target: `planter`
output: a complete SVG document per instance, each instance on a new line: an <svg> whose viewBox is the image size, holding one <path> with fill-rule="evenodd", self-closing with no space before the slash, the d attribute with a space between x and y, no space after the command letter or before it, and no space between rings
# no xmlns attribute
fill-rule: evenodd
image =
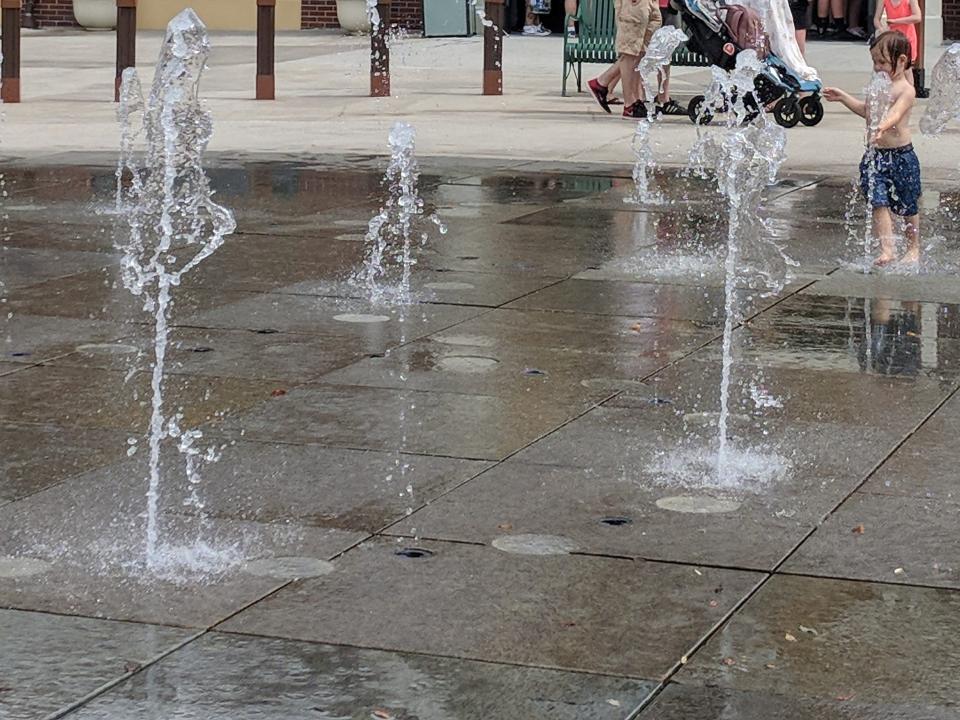
<svg viewBox="0 0 960 720"><path fill-rule="evenodd" d="M342 29L348 33L365 34L370 32L370 23L368 15L366 0L336 0L338 21Z"/></svg>
<svg viewBox="0 0 960 720"><path fill-rule="evenodd" d="M78 23L86 29L95 30L113 30L116 26L117 12L115 0L73 0L73 12Z"/></svg>

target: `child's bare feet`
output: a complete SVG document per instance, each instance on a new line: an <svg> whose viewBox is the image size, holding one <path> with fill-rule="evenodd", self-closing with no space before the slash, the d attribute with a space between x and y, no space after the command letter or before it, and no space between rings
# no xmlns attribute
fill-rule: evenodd
<svg viewBox="0 0 960 720"><path fill-rule="evenodd" d="M908 249L904 256L899 260L900 264L918 264L920 259L920 254L919 249Z"/></svg>
<svg viewBox="0 0 960 720"><path fill-rule="evenodd" d="M885 267L896 261L897 259L895 255L889 255L884 253L875 259L874 263L873 263L875 267Z"/></svg>

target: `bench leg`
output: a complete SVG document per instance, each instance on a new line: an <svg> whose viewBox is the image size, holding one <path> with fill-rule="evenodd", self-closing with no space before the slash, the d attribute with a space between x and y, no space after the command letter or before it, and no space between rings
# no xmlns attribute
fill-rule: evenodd
<svg viewBox="0 0 960 720"><path fill-rule="evenodd" d="M577 84L577 89L578 93L583 93L582 86L582 63L578 62L577 73L576 72Z"/></svg>
<svg viewBox="0 0 960 720"><path fill-rule="evenodd" d="M566 97L566 92L567 78L569 74L571 65L568 64L566 60L564 60L563 67L562 90L561 97Z"/></svg>

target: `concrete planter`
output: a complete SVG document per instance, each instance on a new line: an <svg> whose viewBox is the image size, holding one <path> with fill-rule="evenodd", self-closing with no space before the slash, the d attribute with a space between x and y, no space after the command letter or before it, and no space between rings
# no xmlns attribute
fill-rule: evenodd
<svg viewBox="0 0 960 720"><path fill-rule="evenodd" d="M339 24L344 31L348 33L359 34L368 33L370 30L370 23L367 11L367 5L366 0L336 0L338 19Z"/></svg>
<svg viewBox="0 0 960 720"><path fill-rule="evenodd" d="M116 26L117 11L115 0L73 0L73 10L77 22L86 29L95 30L113 30Z"/></svg>

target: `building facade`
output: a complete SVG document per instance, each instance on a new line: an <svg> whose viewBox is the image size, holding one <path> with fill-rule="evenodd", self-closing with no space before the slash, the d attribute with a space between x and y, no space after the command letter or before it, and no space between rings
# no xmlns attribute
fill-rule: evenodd
<svg viewBox="0 0 960 720"><path fill-rule="evenodd" d="M192 7L212 30L254 30L256 25L256 4L254 0L140 0L138 6L138 26L142 29L162 29L173 16L185 7ZM277 30L338 28L336 0L277 0ZM23 0L37 27L69 27L77 25L73 12L73 0ZM392 0L392 20L412 33L419 32L423 26L422 0Z"/></svg>

